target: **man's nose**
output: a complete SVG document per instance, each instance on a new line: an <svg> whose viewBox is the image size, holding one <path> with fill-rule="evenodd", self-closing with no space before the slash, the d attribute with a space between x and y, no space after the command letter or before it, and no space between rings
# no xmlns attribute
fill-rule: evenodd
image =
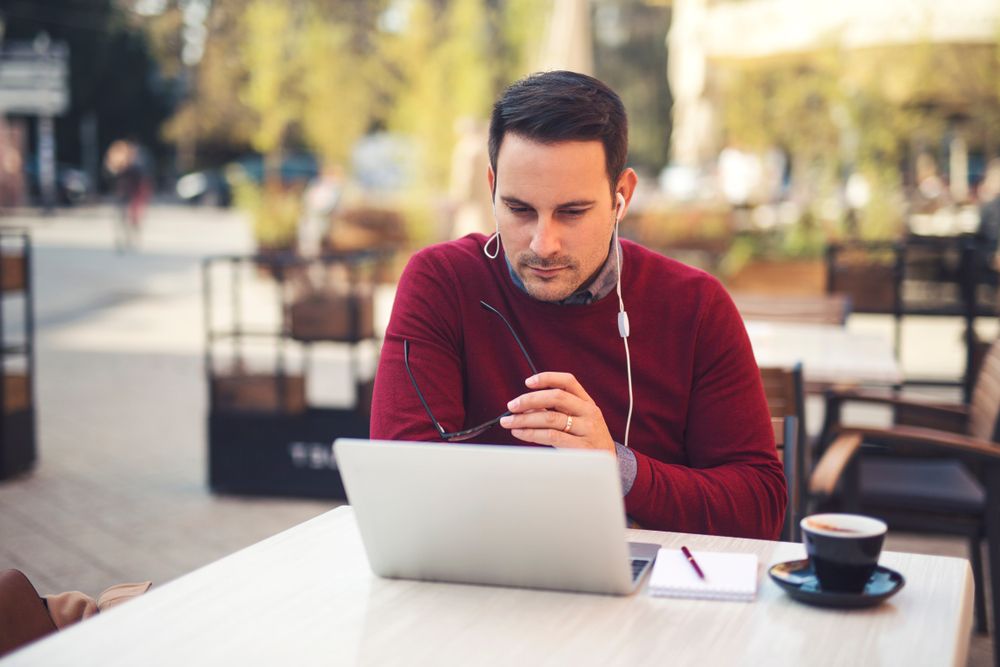
<svg viewBox="0 0 1000 667"><path fill-rule="evenodd" d="M558 254L561 248L561 242L560 233L550 215L540 213L533 235L530 246L531 251L540 257L550 257Z"/></svg>

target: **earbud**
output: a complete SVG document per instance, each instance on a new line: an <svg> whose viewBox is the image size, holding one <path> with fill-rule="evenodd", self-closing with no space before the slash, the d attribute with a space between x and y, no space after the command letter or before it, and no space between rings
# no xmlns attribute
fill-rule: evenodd
<svg viewBox="0 0 1000 667"><path fill-rule="evenodd" d="M625 309L621 292L621 252L618 235L618 227L624 212L626 201L622 192L616 193L616 202L615 223L613 239L613 249L615 256L617 277L616 284L616 290L619 301L618 328L621 338L627 338L630 334L630 329L628 315Z"/></svg>
<svg viewBox="0 0 1000 667"><path fill-rule="evenodd" d="M499 253L500 248L499 227L499 222L496 213L496 209L495 190L492 195L491 200L495 223L495 232L487 241L483 248L484 254L490 259L496 259ZM490 252L489 247L495 240L496 246L493 252Z"/></svg>

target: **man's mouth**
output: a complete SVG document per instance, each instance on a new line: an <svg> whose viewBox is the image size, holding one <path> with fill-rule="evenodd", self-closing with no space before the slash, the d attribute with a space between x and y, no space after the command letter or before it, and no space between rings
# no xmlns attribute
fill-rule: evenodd
<svg viewBox="0 0 1000 667"><path fill-rule="evenodd" d="M551 278L556 276L561 272L569 268L565 266L555 267L544 267L530 266L525 267L534 275L541 278Z"/></svg>

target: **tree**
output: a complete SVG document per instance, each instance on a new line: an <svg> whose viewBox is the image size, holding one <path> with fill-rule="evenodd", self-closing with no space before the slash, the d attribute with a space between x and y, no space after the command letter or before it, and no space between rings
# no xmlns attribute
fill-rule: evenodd
<svg viewBox="0 0 1000 667"><path fill-rule="evenodd" d="M390 129L413 137L418 155L419 172L416 176L423 190L439 190L447 185L452 151L456 137L456 120L463 117L486 119L497 89L497 67L488 46L493 42L492 22L482 0L454 0L442 11L430 0L413 0L405 29L400 35L387 36L383 52L391 71L395 73L392 97L394 104L387 118Z"/></svg>
<svg viewBox="0 0 1000 667"><path fill-rule="evenodd" d="M295 56L296 33L291 11L288 5L267 0L251 0L243 17L245 39L240 54L248 76L240 92L240 100L255 113L255 127L250 139L253 147L265 156L266 180L274 179L278 171L286 133L290 124L296 119L300 104L296 82L300 72L299 61Z"/></svg>
<svg viewBox="0 0 1000 667"><path fill-rule="evenodd" d="M911 181L913 163L920 152L931 152L943 165L949 136L961 135L987 159L996 152L1000 128L1000 26L993 44L934 43L930 41L857 50L841 50L834 43L824 49L726 71L720 88L728 136L752 147L781 146L790 152L795 166L794 180L812 190L829 191L840 178L853 171L862 173L870 183L873 196L860 226L862 236L895 236L902 222L903 185Z"/></svg>
<svg viewBox="0 0 1000 667"><path fill-rule="evenodd" d="M501 88L533 71L539 56L539 44L543 34L546 19L551 13L552 0L503 0L499 5L498 32L501 38L495 41L500 46L495 56L500 63L499 80L498 84Z"/></svg>
<svg viewBox="0 0 1000 667"><path fill-rule="evenodd" d="M377 82L381 79L379 63L356 49L357 41L350 25L332 21L322 16L313 8L309 13L297 51L298 67L301 74L297 93L302 99L299 118L306 143L316 151L325 165L349 166L351 153L356 143L370 127L378 107Z"/></svg>
<svg viewBox="0 0 1000 667"><path fill-rule="evenodd" d="M243 87L248 76L240 51L245 38L244 25L241 18L246 7L246 0L214 0L206 25L208 32L203 56L197 65L181 68L179 25L171 10L151 23L159 55L167 69L178 69L178 77L189 82L190 90L174 114L163 126L163 137L177 146L181 168L191 170L207 157L210 163L228 159L247 151L256 121L253 111L234 93Z"/></svg>

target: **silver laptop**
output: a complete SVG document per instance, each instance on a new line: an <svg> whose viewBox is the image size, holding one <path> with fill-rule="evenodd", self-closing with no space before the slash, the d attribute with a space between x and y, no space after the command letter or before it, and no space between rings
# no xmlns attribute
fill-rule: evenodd
<svg viewBox="0 0 1000 667"><path fill-rule="evenodd" d="M372 570L384 577L626 595L636 589L655 557L659 544L627 543L624 505L616 458L602 452L511 446L445 444L339 439L334 444L334 453Z"/></svg>

